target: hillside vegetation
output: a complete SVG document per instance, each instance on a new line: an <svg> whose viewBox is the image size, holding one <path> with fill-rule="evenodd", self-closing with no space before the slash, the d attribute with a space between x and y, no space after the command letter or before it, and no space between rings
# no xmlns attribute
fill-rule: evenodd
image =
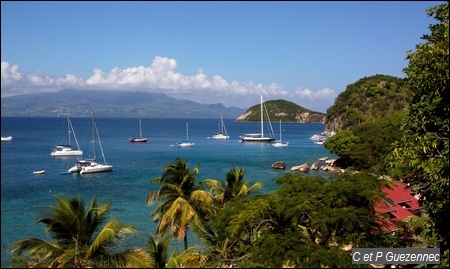
<svg viewBox="0 0 450 269"><path fill-rule="evenodd" d="M341 130L349 130L356 126L366 122L372 122L377 119L386 118L404 109L410 102L412 97L409 93L409 89L403 79L391 76L378 74L370 77L365 77L347 86L346 90L339 94L335 101L334 105L328 108L326 116L326 131L333 131L337 132Z"/></svg>
<svg viewBox="0 0 450 269"><path fill-rule="evenodd" d="M292 102L287 101L285 100L279 99L277 100L272 100L264 102L265 107L271 121L277 121L303 123L325 123L325 114L320 112L315 112L300 106ZM261 108L260 103L251 107L243 114L238 117L236 121L243 121L247 122L254 121L260 121L261 113Z"/></svg>

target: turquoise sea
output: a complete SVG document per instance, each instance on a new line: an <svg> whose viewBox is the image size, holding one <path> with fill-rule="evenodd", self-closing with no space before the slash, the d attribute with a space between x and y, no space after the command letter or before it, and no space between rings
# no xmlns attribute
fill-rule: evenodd
<svg viewBox="0 0 450 269"><path fill-rule="evenodd" d="M185 159L191 169L200 164L199 181L209 178L224 180L226 174L234 165L247 171L245 178L252 182L263 181L265 186L261 191L265 193L278 188L273 180L289 172L290 167L307 162L310 165L322 157L336 158L321 145L314 144L310 137L324 131L324 124L282 123L282 139L290 142L288 147L275 148L265 143L240 143L239 136L243 134L259 132L259 123L250 123L236 122L232 119L223 119L230 140L221 140L207 139L217 132L220 119L166 119L142 118L142 135L148 138L148 143L129 143L129 136L139 136L139 119L123 118L96 118L97 125L106 160L115 167L112 172L85 175L81 176L77 174L62 175L58 173L66 171L76 163L76 157L50 157L51 150L56 145L67 141L67 122L65 117L57 118L22 117L1 117L1 136L13 135L12 142L1 142L1 267L9 266L8 252L15 241L31 237L49 239L44 231L44 224L34 224L40 213L55 203L54 195L81 195L87 203L95 196L102 203L112 199L111 216L117 216L125 223L134 225L140 232L126 241L129 246L145 246L149 234L154 234L157 226L149 217L153 207L146 207L145 198L147 193L158 189L160 185L148 183L150 179L161 176L163 167L178 157ZM85 118L71 118L78 141L85 157L90 157L91 118ZM175 145L178 141L186 139L186 123L189 123L189 141L194 142L196 146L189 148L180 148ZM280 160L286 162L286 171L271 169L271 163ZM278 122L272 124L277 140L279 137L279 127ZM328 177L328 172L309 171L309 175L321 175ZM182 244L174 239L171 246L182 248ZM196 244L196 239L191 235L188 239L190 245ZM33 175L34 170L45 170L45 174Z"/></svg>

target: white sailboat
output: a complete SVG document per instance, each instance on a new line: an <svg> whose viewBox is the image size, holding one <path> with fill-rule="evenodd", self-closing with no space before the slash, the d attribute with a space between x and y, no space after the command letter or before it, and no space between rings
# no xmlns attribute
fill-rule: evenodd
<svg viewBox="0 0 450 269"><path fill-rule="evenodd" d="M97 127L95 121L94 115L94 111L92 111L92 135L93 139L92 144L93 155L93 159L82 159L78 160L76 165L69 169L68 172L75 173L77 172L81 174L85 174L103 172L108 172L113 170L113 165L107 164L106 160L101 143ZM103 160L103 164L97 162L97 142L98 142Z"/></svg>
<svg viewBox="0 0 450 269"><path fill-rule="evenodd" d="M60 144L56 145L56 146L50 154L53 157L63 157L78 156L82 156L83 152L80 148L77 140L76 135L71 122L69 115L68 108L67 110L67 130L68 144ZM73 134L77 147L77 149L72 149L71 140L71 134Z"/></svg>
<svg viewBox="0 0 450 269"><path fill-rule="evenodd" d="M216 139L229 139L223 119L222 114L221 116L221 120L219 124L219 132L214 134L211 138Z"/></svg>
<svg viewBox="0 0 450 269"><path fill-rule="evenodd" d="M139 119L140 135L140 137L138 138L132 137L128 140L131 142L147 142L147 138L143 138L142 135L142 128L141 119Z"/></svg>
<svg viewBox="0 0 450 269"><path fill-rule="evenodd" d="M280 128L280 139L278 140L273 141L271 145L275 147L287 147L289 143L290 142L284 141L283 143L282 138L282 133L281 122L281 118L279 122Z"/></svg>
<svg viewBox="0 0 450 269"><path fill-rule="evenodd" d="M6 137L1 136L1 142L10 142L12 140L12 136L11 135Z"/></svg>
<svg viewBox="0 0 450 269"><path fill-rule="evenodd" d="M188 133L188 123L186 123L186 139L185 141L181 141L177 143L178 147L192 147L196 144L193 142L189 142Z"/></svg>
<svg viewBox="0 0 450 269"><path fill-rule="evenodd" d="M261 132L259 133L250 133L240 136L241 140L241 142L271 142L275 140L274 133L266 110L266 115L268 119L269 127L270 125L271 136L264 137L264 115L262 94L260 98L261 114L261 122L260 120Z"/></svg>

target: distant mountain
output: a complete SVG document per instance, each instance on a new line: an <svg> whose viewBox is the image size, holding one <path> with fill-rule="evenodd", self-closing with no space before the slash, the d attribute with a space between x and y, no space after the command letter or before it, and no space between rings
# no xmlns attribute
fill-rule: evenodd
<svg viewBox="0 0 450 269"><path fill-rule="evenodd" d="M284 122L309 123L325 123L325 119L326 115L324 113L312 111L300 106L296 104L282 99L263 102L268 112L269 117L272 122L279 121L280 119ZM261 108L260 103L251 107L244 113L240 115L237 119L237 121L260 121L261 115Z"/></svg>
<svg viewBox="0 0 450 269"><path fill-rule="evenodd" d="M225 107L222 103L212 104L202 104L187 100L181 100L173 98L161 93L149 93L137 91L136 92L105 90L100 91L88 90L80 90L67 89L54 93L49 93L27 94L1 98L1 116L40 116L44 117L65 116L68 108L72 117L79 117L90 116L91 110L95 110L96 116L101 117L134 118L140 117L155 118L220 118L221 114L225 118L237 118L245 110L235 107Z"/></svg>

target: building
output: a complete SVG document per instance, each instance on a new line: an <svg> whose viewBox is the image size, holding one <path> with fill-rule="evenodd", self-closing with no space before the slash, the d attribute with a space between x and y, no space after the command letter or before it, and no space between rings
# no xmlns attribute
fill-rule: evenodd
<svg viewBox="0 0 450 269"><path fill-rule="evenodd" d="M383 216L379 217L383 220L383 228L385 231L396 232L400 226L405 224L401 221L407 217L416 215L420 217L421 210L418 199L411 193L411 190L408 185L401 182L393 181L390 187L385 187L382 191L387 195L381 199L375 207L375 211L381 214Z"/></svg>

